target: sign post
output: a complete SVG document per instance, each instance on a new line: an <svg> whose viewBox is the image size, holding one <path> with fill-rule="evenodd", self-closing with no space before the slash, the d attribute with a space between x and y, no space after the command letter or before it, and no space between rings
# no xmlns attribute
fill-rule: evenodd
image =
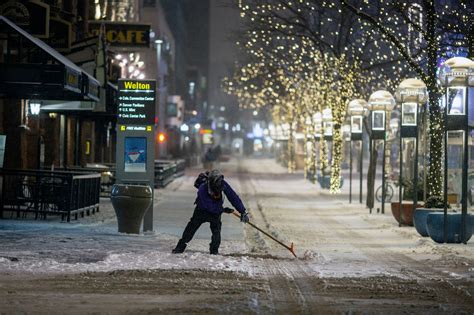
<svg viewBox="0 0 474 315"><path fill-rule="evenodd" d="M119 79L118 84L117 132L116 163L116 184L147 185L154 189L154 138L155 130L154 126L155 114L156 84L156 80L145 80ZM144 217L143 226L144 231L153 231L153 202L152 202Z"/></svg>

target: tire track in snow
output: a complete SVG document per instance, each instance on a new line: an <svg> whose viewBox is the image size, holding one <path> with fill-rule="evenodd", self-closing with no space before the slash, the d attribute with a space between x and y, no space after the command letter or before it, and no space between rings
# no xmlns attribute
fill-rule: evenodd
<svg viewBox="0 0 474 315"><path fill-rule="evenodd" d="M314 293L322 288L315 286L314 277L314 271L309 268L306 264L296 259L269 259L265 261L264 270L265 278L268 283L269 289L269 295L273 308L276 313L286 314L297 313L311 313L316 308L320 309L321 305L325 303L325 299ZM281 238L282 233L276 230L274 226L270 224L264 213L258 197L256 188L252 178L245 173L240 171L241 167L239 162L239 167L238 178L241 183L241 191L248 201L252 200L252 204L257 205L252 210L253 219L259 218L258 222L262 222L272 235ZM266 241L264 241L265 248L260 249L272 253L275 248ZM264 238L257 232L252 235L261 239Z"/></svg>
<svg viewBox="0 0 474 315"><path fill-rule="evenodd" d="M349 229L347 225L330 215L317 216L319 220L317 227L322 229L317 235L332 235L337 238L336 244L345 244L351 247L353 251L365 258L361 260L367 264L374 262L388 274L416 281L422 287L428 291L433 291L433 280L438 281L440 289L445 291L449 296L453 296L451 302L470 303L474 302L468 290L454 284L455 279L446 280L446 274L442 275L438 269L431 267L404 254L395 252L383 244L371 242L369 248L366 241L368 236ZM324 284L324 279L316 278L315 270L310 267L307 262L280 260L265 260L266 275L276 275L267 277L271 293L272 302L277 310L291 310L303 313L322 305L328 305L329 298L318 295L318 290L321 290L321 280ZM252 208L255 222L264 223L267 230L276 237L284 239L286 238L277 226L270 224L271 220L265 215L264 210L258 196L257 185L253 180L258 180L259 176L250 177L250 174L240 171L238 177L247 199L252 201L257 206ZM280 248L273 243L265 242L264 250L274 253ZM277 275L285 275L285 279L278 279ZM291 309L284 305L291 305Z"/></svg>
<svg viewBox="0 0 474 315"><path fill-rule="evenodd" d="M454 284L457 279L448 280L442 271L400 253L395 253L381 244L372 243L370 250L363 246L357 246L357 243L352 244L367 256L368 260L377 262L387 266L396 266L401 269L396 271L407 278L415 280L427 290L432 290L432 280L439 281L440 287L453 292L452 297L459 297L459 302L470 302L474 304L474 300L470 293L465 289ZM354 231L349 231L349 229L339 229L339 237L349 240L365 239L362 235ZM334 230L342 224L329 216L325 216L320 218L325 221L325 225Z"/></svg>

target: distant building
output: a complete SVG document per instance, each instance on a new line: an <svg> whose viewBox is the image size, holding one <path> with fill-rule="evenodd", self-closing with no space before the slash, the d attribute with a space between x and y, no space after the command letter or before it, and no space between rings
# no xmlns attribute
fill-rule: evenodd
<svg viewBox="0 0 474 315"><path fill-rule="evenodd" d="M190 160L194 160L200 153L202 140L195 126L201 126L206 115L208 100L208 79L209 57L209 0L179 0L160 0L174 36L176 45L175 54L175 72L174 80L170 82L170 94L181 95L185 104L184 117L184 129L177 126L169 125L170 139L179 139L183 146L178 150L176 146L176 141L170 141L170 151L174 154L179 151Z"/></svg>
<svg viewBox="0 0 474 315"><path fill-rule="evenodd" d="M209 105L207 109L207 117L213 120L220 129L216 137L217 141L222 142L227 142L226 145L230 146L230 136L228 135L236 124L240 122L240 114L238 101L235 97L224 92L221 87L223 78L232 76L235 64L239 60L238 49L236 43L237 39L232 36L241 28L239 13L238 9L234 6L235 2L228 0L211 0L210 11L209 74ZM230 126L226 131L226 123Z"/></svg>

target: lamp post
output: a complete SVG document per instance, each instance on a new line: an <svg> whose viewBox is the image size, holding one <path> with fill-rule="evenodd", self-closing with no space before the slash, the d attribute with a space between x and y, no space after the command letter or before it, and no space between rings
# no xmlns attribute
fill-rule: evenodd
<svg viewBox="0 0 474 315"><path fill-rule="evenodd" d="M385 175L386 151L385 153L386 143L386 120L387 112L389 113L394 108L395 104L395 100L391 93L383 90L379 90L371 94L369 98L369 103L371 126L371 142L379 140L383 140L383 153L382 176L382 190L381 213L384 214L385 200L385 194L386 196L385 186L386 182Z"/></svg>
<svg viewBox="0 0 474 315"><path fill-rule="evenodd" d="M403 146L404 140L414 139L415 143L415 149L413 175L413 212L416 208L418 200L418 159L419 149L418 140L419 134L418 130L419 118L419 107L424 105L428 98L426 85L423 81L411 78L401 82L398 87L395 95L397 102L401 105L400 110L401 116L399 120L400 128L400 134L399 157L400 161L399 172L399 226L402 226L402 191L403 169Z"/></svg>
<svg viewBox="0 0 474 315"><path fill-rule="evenodd" d="M446 89L444 97L444 115L445 121L444 144L444 152L445 156L444 165L444 227L444 242L448 242L448 220L447 209L448 177L448 133L457 133L462 135L463 142L461 188L461 206L462 210L461 217L460 242L467 243L467 230L466 232L468 184L469 152L469 138L474 125L474 109L469 108L474 104L469 104L469 99L470 93L474 93L474 61L463 57L454 57L447 60L443 65L439 74L439 78L443 87Z"/></svg>
<svg viewBox="0 0 474 315"><path fill-rule="evenodd" d="M348 107L348 112L350 116L351 122L350 128L351 133L350 142L350 163L349 200L350 204L352 200L352 141L360 141L359 168L360 177L359 198L360 203L362 203L363 169L363 121L365 108L367 107L367 102L362 99L356 99L349 102Z"/></svg>

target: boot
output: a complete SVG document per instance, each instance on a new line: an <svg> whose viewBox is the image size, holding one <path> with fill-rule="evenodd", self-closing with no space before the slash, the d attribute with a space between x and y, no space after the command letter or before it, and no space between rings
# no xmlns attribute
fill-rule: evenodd
<svg viewBox="0 0 474 315"><path fill-rule="evenodd" d="M218 250L219 249L214 247L210 247L209 251L211 255L217 255L219 254Z"/></svg>
<svg viewBox="0 0 474 315"><path fill-rule="evenodd" d="M172 251L173 254L179 254L184 252L186 247L186 244L184 244L178 243L174 249Z"/></svg>

